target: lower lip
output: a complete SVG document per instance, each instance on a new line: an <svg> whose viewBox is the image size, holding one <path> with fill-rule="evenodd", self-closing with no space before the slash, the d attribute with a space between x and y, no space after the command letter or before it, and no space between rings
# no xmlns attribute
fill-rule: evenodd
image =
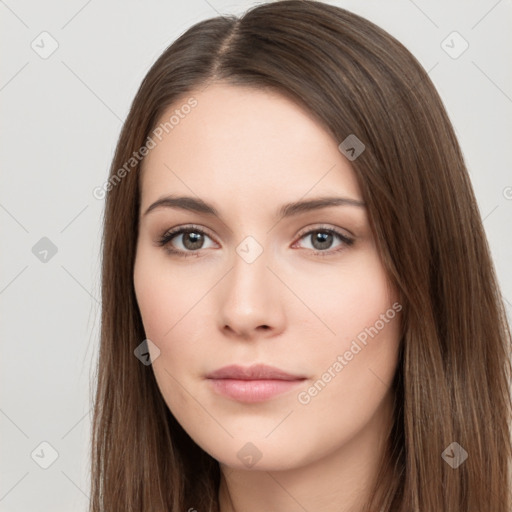
<svg viewBox="0 0 512 512"><path fill-rule="evenodd" d="M288 391L300 385L306 379L296 380L247 380L225 379L208 379L216 392L238 401L251 403L265 401L277 395Z"/></svg>

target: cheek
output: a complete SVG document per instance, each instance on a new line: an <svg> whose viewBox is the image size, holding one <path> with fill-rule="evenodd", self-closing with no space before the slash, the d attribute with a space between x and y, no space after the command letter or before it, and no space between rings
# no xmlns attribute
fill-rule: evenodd
<svg viewBox="0 0 512 512"><path fill-rule="evenodd" d="M138 254L134 268L134 285L137 302L141 315L146 335L150 339L159 340L163 331L164 333L164 325L171 320L161 313L167 311L172 311L171 295L164 293L165 286L162 280L157 279L155 272L151 270L151 266L147 264L147 259L143 254Z"/></svg>
<svg viewBox="0 0 512 512"><path fill-rule="evenodd" d="M134 287L138 305L142 318L147 337L154 340L158 345L162 341L171 337L174 327L193 305L195 295L194 291L198 284L190 274L186 277L179 270L179 266L169 264L163 250L156 251L152 248L141 246L138 250L134 268Z"/></svg>
<svg viewBox="0 0 512 512"><path fill-rule="evenodd" d="M184 369L193 367L193 358L195 350L193 342L181 343L174 340L185 340L193 327L187 323L188 319L186 312L193 306L184 303L190 301L190 294L181 293L179 273L170 271L171 267L162 263L158 257L142 248L138 252L134 267L134 287L138 305L141 315L146 337L158 346L160 353L151 365L158 385L165 401L171 412L189 410L192 415L200 415L200 410L194 410L194 403L190 403L189 397L183 390L184 379L183 374Z"/></svg>
<svg viewBox="0 0 512 512"><path fill-rule="evenodd" d="M174 295L168 292L170 284L165 274L165 269L156 259L154 253L145 247L139 246L137 252L133 273L134 289L146 336L162 349L161 340L165 334L173 325L173 312L176 308Z"/></svg>
<svg viewBox="0 0 512 512"><path fill-rule="evenodd" d="M198 338L198 315L203 316L200 302L205 293L204 277L195 272L185 271L183 266L170 264L165 255L140 247L134 266L134 282L135 292L146 336L160 348L160 356L152 366L158 376L165 370L178 377L188 369L194 368L193 361L201 351Z"/></svg>
<svg viewBox="0 0 512 512"><path fill-rule="evenodd" d="M311 341L302 345L301 356L308 359L315 370L315 386L306 391L303 402L313 401L321 408L328 407L330 401L340 399L353 410L366 407L368 412L379 403L392 381L395 372L400 341L400 312L402 308L398 303L392 289L388 289L386 274L376 252L361 252L346 267L340 268L325 277L315 280L315 288L307 293L309 308L314 311L326 326L322 331L322 336L316 335L315 349L311 351ZM302 294L306 294L306 281L304 281Z"/></svg>
<svg viewBox="0 0 512 512"><path fill-rule="evenodd" d="M322 334L327 346L338 348L361 332L373 325L392 305L395 301L393 294L388 290L386 273L375 251L367 250L361 250L347 255L342 264L330 267L321 273L313 274L300 269L295 273L294 288L299 296L303 298L306 306L323 324L322 330L316 330Z"/></svg>

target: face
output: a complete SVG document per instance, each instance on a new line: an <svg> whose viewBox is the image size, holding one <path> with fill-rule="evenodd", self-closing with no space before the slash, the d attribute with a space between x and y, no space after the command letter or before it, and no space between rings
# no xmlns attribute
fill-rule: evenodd
<svg viewBox="0 0 512 512"><path fill-rule="evenodd" d="M354 171L334 140L318 121L298 105L277 93L217 83L190 95L196 102L161 139L145 158L141 175L141 203L134 277L135 291L147 338L151 340L154 374L164 399L172 414L197 444L222 464L233 468L278 469L296 468L345 450L369 432L383 427L391 398L391 383L396 369L401 309L378 255ZM269 365L289 375L285 381L277 374L207 377L229 364L250 367L256 364ZM343 200L316 208L283 206L327 197ZM189 97L167 111L160 121L165 122ZM192 199L174 201L183 195Z"/></svg>

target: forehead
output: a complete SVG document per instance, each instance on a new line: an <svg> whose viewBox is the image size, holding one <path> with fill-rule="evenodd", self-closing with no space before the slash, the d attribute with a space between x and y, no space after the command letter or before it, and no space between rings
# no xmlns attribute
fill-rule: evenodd
<svg viewBox="0 0 512 512"><path fill-rule="evenodd" d="M161 135L161 141L155 138L156 146L149 151L142 164L142 208L166 193L194 195L212 200L217 203L262 205L295 200L308 194L313 196L337 193L356 199L361 199L355 174L348 161L339 151L338 143L309 112L285 96L274 91L222 84L212 84L203 90L199 89L182 98L167 109L158 124L167 122L174 113L173 121ZM182 108L191 97L196 101L193 108Z"/></svg>

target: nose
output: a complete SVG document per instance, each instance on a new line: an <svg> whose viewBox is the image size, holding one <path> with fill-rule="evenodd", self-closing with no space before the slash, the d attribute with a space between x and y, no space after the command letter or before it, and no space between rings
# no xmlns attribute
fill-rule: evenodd
<svg viewBox="0 0 512 512"><path fill-rule="evenodd" d="M216 299L219 303L218 310L218 317L219 327L228 335L241 337L246 339L263 334L270 337L283 330L285 321L283 301L286 297L283 283L277 278L270 252L264 250L253 260L247 257L243 249L247 247L242 245L240 252L235 252L230 270L222 281Z"/></svg>

